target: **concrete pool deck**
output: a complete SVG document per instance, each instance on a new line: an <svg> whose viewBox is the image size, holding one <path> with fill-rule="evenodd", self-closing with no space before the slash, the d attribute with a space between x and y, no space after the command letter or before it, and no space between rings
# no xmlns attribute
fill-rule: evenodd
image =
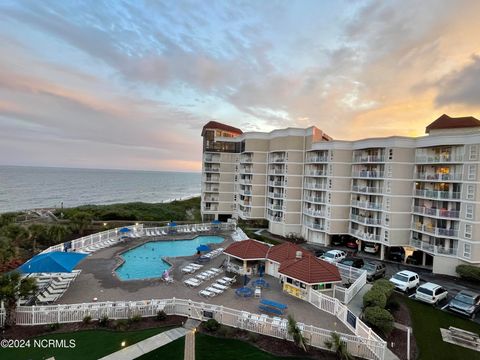
<svg viewBox="0 0 480 360"><path fill-rule="evenodd" d="M167 258L173 265L172 275L175 281L173 284L167 284L160 279L137 280L123 281L119 280L114 271L120 260L117 255L126 250L146 242L153 241L152 237L151 238L130 239L123 243L95 252L80 263L77 269L83 269L80 274L57 303L62 304L92 302L95 297L99 301L128 301L169 298L178 298L219 305L254 313L258 313L259 298L242 299L235 296L235 286L219 296L207 299L198 295L199 290L204 289L216 280L212 279L193 289L184 285L182 281L192 276L191 274L183 275L180 270L185 265L195 260L196 256L173 258ZM262 297L288 305L287 313L293 315L297 321L338 332L351 333L349 329L334 316L320 310L307 302L283 293L279 279L266 275L263 277L270 283L270 288L262 290ZM223 236L225 241L219 244L214 244L214 248L222 247L226 248L232 241L229 232L207 234ZM212 267L220 267L226 257L222 255L205 264L204 269ZM184 235L168 236L165 240L189 238ZM238 283L242 283L243 279L238 277Z"/></svg>

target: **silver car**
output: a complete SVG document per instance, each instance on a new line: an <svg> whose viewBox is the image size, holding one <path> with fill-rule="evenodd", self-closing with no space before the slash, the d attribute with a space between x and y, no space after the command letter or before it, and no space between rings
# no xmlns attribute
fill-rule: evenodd
<svg viewBox="0 0 480 360"><path fill-rule="evenodd" d="M448 308L453 311L472 318L473 319L480 310L480 294L475 293L468 291L462 290L448 303Z"/></svg>

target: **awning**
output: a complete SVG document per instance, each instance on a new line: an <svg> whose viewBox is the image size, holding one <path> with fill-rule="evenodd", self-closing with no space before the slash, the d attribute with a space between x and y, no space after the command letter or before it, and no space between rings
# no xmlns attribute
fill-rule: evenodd
<svg viewBox="0 0 480 360"><path fill-rule="evenodd" d="M80 261L88 255L84 253L68 252L50 252L48 253L40 254L32 258L18 268L22 273L50 272L71 272Z"/></svg>
<svg viewBox="0 0 480 360"><path fill-rule="evenodd" d="M126 233L131 231L132 230L126 227L123 228L122 228L118 231L121 233Z"/></svg>

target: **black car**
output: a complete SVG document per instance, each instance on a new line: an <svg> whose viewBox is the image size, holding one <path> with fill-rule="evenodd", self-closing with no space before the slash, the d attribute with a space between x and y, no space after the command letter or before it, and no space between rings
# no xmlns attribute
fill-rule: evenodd
<svg viewBox="0 0 480 360"><path fill-rule="evenodd" d="M319 249L318 249L314 251L315 257L317 257L317 258L322 256L323 254L324 256L325 250Z"/></svg>
<svg viewBox="0 0 480 360"><path fill-rule="evenodd" d="M362 268L364 264L364 263L363 259L355 257L347 257L340 261L340 264L356 268Z"/></svg>
<svg viewBox="0 0 480 360"><path fill-rule="evenodd" d="M334 246L341 246L345 245L346 241L347 241L347 237L343 236L338 236L338 235L336 236L332 236L331 243Z"/></svg>
<svg viewBox="0 0 480 360"><path fill-rule="evenodd" d="M388 259L390 260L402 262L405 260L405 251L403 247L390 247L389 250L388 255Z"/></svg>
<svg viewBox="0 0 480 360"><path fill-rule="evenodd" d="M384 277L385 276L386 268L385 264L378 262L366 262L362 268L362 270L366 270L367 272L367 279L368 281L372 281L378 278Z"/></svg>
<svg viewBox="0 0 480 360"><path fill-rule="evenodd" d="M416 265L421 265L422 263L423 253L420 251L413 251L413 253L409 256L407 257L406 262L407 264Z"/></svg>

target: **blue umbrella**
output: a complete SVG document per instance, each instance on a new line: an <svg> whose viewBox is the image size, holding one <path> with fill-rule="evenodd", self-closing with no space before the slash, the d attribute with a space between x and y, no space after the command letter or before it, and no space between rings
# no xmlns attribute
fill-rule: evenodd
<svg viewBox="0 0 480 360"><path fill-rule="evenodd" d="M215 224L221 224L221 221L217 220L214 220L210 223Z"/></svg>
<svg viewBox="0 0 480 360"><path fill-rule="evenodd" d="M246 287L244 287L237 289L235 292L237 296L242 297L250 297L253 295L254 291L250 288Z"/></svg>
<svg viewBox="0 0 480 360"><path fill-rule="evenodd" d="M132 230L126 227L123 228L122 228L118 231L121 233L126 233L131 231Z"/></svg>
<svg viewBox="0 0 480 360"><path fill-rule="evenodd" d="M172 227L178 226L177 225L175 221L173 221L168 224L168 225Z"/></svg>
<svg viewBox="0 0 480 360"><path fill-rule="evenodd" d="M24 273L47 272L71 272L80 261L88 255L84 253L68 252L60 252L52 252L40 254L35 256L19 267L19 270Z"/></svg>
<svg viewBox="0 0 480 360"><path fill-rule="evenodd" d="M203 252L210 251L210 249L208 245L201 245L195 249L198 251Z"/></svg>

